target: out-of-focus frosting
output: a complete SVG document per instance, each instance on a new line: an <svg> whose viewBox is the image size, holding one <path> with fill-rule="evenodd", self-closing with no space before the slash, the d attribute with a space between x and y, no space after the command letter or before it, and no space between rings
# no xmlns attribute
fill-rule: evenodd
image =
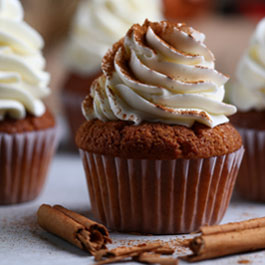
<svg viewBox="0 0 265 265"><path fill-rule="evenodd" d="M226 115L230 115L236 112L236 107L222 102L224 95L224 83L229 79L214 69L214 56L204 43L205 35L182 24L171 24L167 22L153 23L146 21L143 27L136 23L128 32L124 39L114 45L112 49L107 53L102 62L103 75L93 83L90 94L83 103L83 113L88 120L95 118L105 121L112 120L122 120L131 121L138 124L144 121L158 122L183 125L190 127L196 121L211 127L224 123L228 121Z"/></svg>
<svg viewBox="0 0 265 265"><path fill-rule="evenodd" d="M86 0L81 2L74 20L72 31L69 42L66 49L65 55L66 65L74 71L83 74L85 74L99 69L102 58L110 47L117 41L124 36L130 27L135 23L142 23L146 18L159 21L162 19L162 7L161 0Z"/></svg>
<svg viewBox="0 0 265 265"><path fill-rule="evenodd" d="M0 120L3 120L7 114L13 118L18 119L24 118L28 112L36 116L41 116L45 111L45 106L40 99L50 93L47 87L49 80L49 74L43 71L45 65L45 61L40 51L43 46L43 41L40 35L26 23L23 20L23 8L18 0L0 0Z"/></svg>
<svg viewBox="0 0 265 265"><path fill-rule="evenodd" d="M248 48L242 57L238 65L236 73L236 81L228 83L227 90L227 96L228 100L237 106L240 111L247 111L251 109L261 110L265 109L265 17L258 25L251 39L250 44Z"/></svg>

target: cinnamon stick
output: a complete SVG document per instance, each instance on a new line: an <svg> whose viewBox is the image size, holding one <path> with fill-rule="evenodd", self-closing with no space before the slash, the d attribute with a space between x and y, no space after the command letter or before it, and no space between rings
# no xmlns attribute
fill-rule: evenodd
<svg viewBox="0 0 265 265"><path fill-rule="evenodd" d="M178 259L171 257L163 257L159 254L157 252L164 254L172 254L172 249L164 246L159 243L145 243L130 247L118 247L114 249L110 250L102 250L98 251L95 255L95 260L99 262L95 263L98 265L108 264L120 261L125 261L132 257L136 261L143 263L153 264L170 265L174 265L178 264Z"/></svg>
<svg viewBox="0 0 265 265"><path fill-rule="evenodd" d="M129 255L134 254L140 254L145 252L154 251L157 249L161 248L163 246L159 243L144 243L135 246L127 247L119 247L115 249L112 250L115 256Z"/></svg>
<svg viewBox="0 0 265 265"><path fill-rule="evenodd" d="M250 219L245 221L229 223L221 225L205 226L201 227L200 230L200 231L203 235L220 233L225 232L229 232L248 229L254 228L265 227L265 217L262 218L258 218Z"/></svg>
<svg viewBox="0 0 265 265"><path fill-rule="evenodd" d="M130 255L125 256L119 256L111 257L107 259L100 261L94 264L97 265L101 265L114 263L122 261L126 261L125 260L132 257L134 255ZM138 254L134 254L135 256Z"/></svg>
<svg viewBox="0 0 265 265"><path fill-rule="evenodd" d="M168 255L172 255L175 251L176 250L172 248L167 246L163 246L159 248L155 250L154 249L154 253L159 254Z"/></svg>
<svg viewBox="0 0 265 265"><path fill-rule="evenodd" d="M189 247L193 251L193 255L190 255L183 258L187 261L191 262L204 260L228 255L238 253L257 250L261 249L265 249L265 217L263 218L258 218L245 221L214 226L205 226L200 228L201 235L193 239L190 243Z"/></svg>
<svg viewBox="0 0 265 265"><path fill-rule="evenodd" d="M76 246L91 253L93 255L97 251L102 249L106 249L106 244L111 241L109 234L106 227L72 211L68 210L60 205L56 205L52 207L49 205L42 204L37 213L38 221L39 225L45 230L54 234L66 240Z"/></svg>
<svg viewBox="0 0 265 265"><path fill-rule="evenodd" d="M157 243L151 243L147 244L140 244L135 246L129 247L118 247L111 250L101 250L96 253L95 254L95 260L98 261L102 260L104 258L111 259L115 257L123 257L123 259L125 259L129 257L133 257L145 252L154 251L157 249L161 248L161 244ZM97 264L106 264L104 263L100 263L100 262Z"/></svg>
<svg viewBox="0 0 265 265"><path fill-rule="evenodd" d="M134 260L135 260L142 263L152 264L169 265L176 265L178 264L178 260L177 258L169 257L162 257L162 256L158 254L145 252L146 253L141 253L140 255L135 257Z"/></svg>

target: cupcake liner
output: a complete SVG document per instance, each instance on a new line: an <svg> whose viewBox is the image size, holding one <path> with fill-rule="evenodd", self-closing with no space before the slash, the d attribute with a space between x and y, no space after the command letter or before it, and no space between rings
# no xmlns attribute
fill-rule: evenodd
<svg viewBox="0 0 265 265"><path fill-rule="evenodd" d="M44 184L48 167L56 146L56 128L51 128L49 129L31 132L9 134L7 133L0 133L0 204L13 204L31 200L37 197L41 190Z"/></svg>
<svg viewBox="0 0 265 265"><path fill-rule="evenodd" d="M246 150L239 173L238 179L236 185L236 189L239 194L244 198L257 201L261 201L265 202L265 131L260 130L238 128L239 133L241 134L244 146Z"/></svg>
<svg viewBox="0 0 265 265"><path fill-rule="evenodd" d="M142 160L114 157L95 154L80 150L86 174L92 209L97 220L103 223L112 230L158 234L168 234L185 233L197 231L201 225L218 223L222 218L228 206L244 151L242 146L238 151L222 156L202 159L150 160Z"/></svg>

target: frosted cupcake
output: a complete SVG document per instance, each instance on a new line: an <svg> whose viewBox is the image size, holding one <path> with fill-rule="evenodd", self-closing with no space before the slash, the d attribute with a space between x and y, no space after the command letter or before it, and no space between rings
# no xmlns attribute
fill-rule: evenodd
<svg viewBox="0 0 265 265"><path fill-rule="evenodd" d="M92 81L101 74L100 66L102 58L109 48L118 40L123 36L133 23L141 23L147 18L154 20L162 20L162 10L160 0L105 0L87 0L81 2L74 20L72 31L65 55L65 59L69 72L67 79L64 85L63 98L67 118L73 135L84 120L80 107L82 101L87 94Z"/></svg>
<svg viewBox="0 0 265 265"><path fill-rule="evenodd" d="M50 90L47 86L50 78L49 74L43 70L45 66L45 61L41 53L43 45L43 41L41 37L36 31L23 21L23 9L19 1L15 0L0 0L0 22L2 26L0 28L0 204L6 204L17 203L32 200L38 195L42 188L44 183L48 166L54 151L55 143L55 121L52 115L44 104L41 99L49 94Z"/></svg>
<svg viewBox="0 0 265 265"><path fill-rule="evenodd" d="M204 35L190 27L180 24L172 24L168 22L152 23L147 21L141 26L137 23L127 33L125 38L115 44L105 56L102 62L103 75L94 81L89 94L83 103L83 112L87 120L77 132L76 141L81 153L87 178L92 208L96 218L114 230L161 234L185 233L195 231L202 225L218 223L222 218L230 200L243 152L240 135L228 121L227 115L235 114L236 108L222 102L224 94L224 83L229 79L214 69L214 56L204 44Z"/></svg>
<svg viewBox="0 0 265 265"><path fill-rule="evenodd" d="M237 190L243 197L254 200L265 201L265 172L264 168L265 162L265 18L258 25L252 37L248 48L242 57L238 65L236 75L236 80L227 87L228 90L227 97L230 102L236 105L239 111L237 114L232 117L232 121L238 129L241 134L246 151L244 159L241 167L237 184Z"/></svg>

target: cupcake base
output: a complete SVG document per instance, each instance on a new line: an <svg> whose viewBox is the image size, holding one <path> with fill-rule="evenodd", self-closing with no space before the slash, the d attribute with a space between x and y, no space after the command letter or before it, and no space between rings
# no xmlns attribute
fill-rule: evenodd
<svg viewBox="0 0 265 265"><path fill-rule="evenodd" d="M264 124L265 116L265 111L258 111L252 110L245 112L239 112L231 117L232 123L236 126L238 130L241 135L242 139L245 149L245 153L239 173L238 178L236 185L236 191L241 197L249 200L265 202L265 172L264 168L265 162L265 122Z"/></svg>
<svg viewBox="0 0 265 265"><path fill-rule="evenodd" d="M265 172L264 168L265 162L265 130L260 130L262 131L252 129L238 128L238 130L240 133L246 150L239 173L238 179L236 185L236 189L240 196L246 199L265 202Z"/></svg>
<svg viewBox="0 0 265 265"><path fill-rule="evenodd" d="M7 204L12 204L24 202L32 200L36 198L42 189L44 184L49 164L55 149L56 141L56 131L55 127L50 129L42 130L33 132L9 134L5 133L0 133L0 205Z"/></svg>
<svg viewBox="0 0 265 265"><path fill-rule="evenodd" d="M159 160L129 159L95 154L80 150L86 174L90 197L93 211L96 218L110 229L125 232L136 232L158 234L170 234L187 233L197 231L201 225L211 225L220 222L228 206L244 150L242 146L239 150L229 154L217 157L193 159Z"/></svg>
<svg viewBox="0 0 265 265"><path fill-rule="evenodd" d="M7 117L2 121L0 121L0 205L7 204L14 204L29 201L37 197L43 186L50 161L55 150L57 139L55 121L53 115L47 110L44 115L38 117L28 114L23 120L15 120Z"/></svg>

